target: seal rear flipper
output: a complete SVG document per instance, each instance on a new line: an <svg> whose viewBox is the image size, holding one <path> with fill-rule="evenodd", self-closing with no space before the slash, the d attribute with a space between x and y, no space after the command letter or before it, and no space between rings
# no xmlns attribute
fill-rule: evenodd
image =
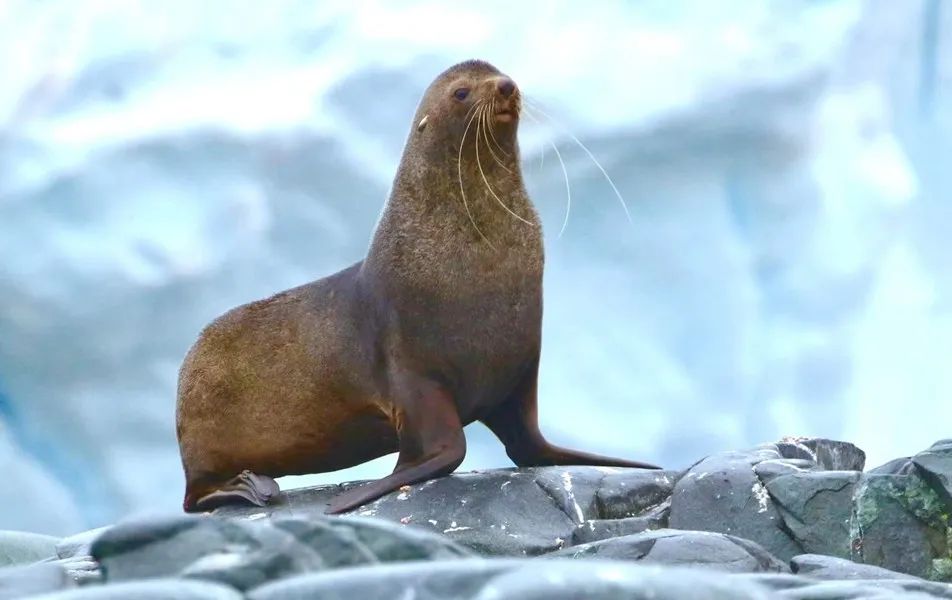
<svg viewBox="0 0 952 600"><path fill-rule="evenodd" d="M653 469L662 468L651 464L599 455L555 446L545 439L538 426L537 413L536 378L537 370L533 367L522 385L518 387L512 397L481 420L504 444L507 454L518 467L536 466L577 465L608 466Z"/></svg>
<svg viewBox="0 0 952 600"><path fill-rule="evenodd" d="M244 470L238 475L209 492L193 499L189 494L186 499L185 508L187 512L200 511L208 511L223 505L248 503L258 506L264 506L281 491L277 482L271 477L254 473L248 470Z"/></svg>
<svg viewBox="0 0 952 600"><path fill-rule="evenodd" d="M417 380L407 391L407 397L412 398L402 410L397 428L399 440L399 458L393 473L379 480L353 488L333 498L325 514L338 514L372 501L403 486L443 476L453 472L463 460L466 450L465 436L455 405L447 392L436 384L425 380Z"/></svg>

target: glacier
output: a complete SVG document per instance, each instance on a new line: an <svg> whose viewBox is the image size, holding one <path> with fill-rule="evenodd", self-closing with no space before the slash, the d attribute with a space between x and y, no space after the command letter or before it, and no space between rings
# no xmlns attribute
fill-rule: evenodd
<svg viewBox="0 0 952 600"><path fill-rule="evenodd" d="M952 350L952 168L952 10L939 0L716 1L580 4L483 2L476 6L429 1L329 3L281 2L92 2L48 3L8 0L0 5L0 332L0 461L5 465L0 528L64 534L136 513L178 510L183 484L174 433L175 383L179 362L203 325L228 308L337 271L362 256L387 193L419 94L439 71L461 59L483 57L510 74L541 112L521 127L525 175L546 229L545 315L540 390L542 427L555 442L682 468L707 453L794 435L846 438L867 450L871 466L950 436L952 381L945 373ZM510 465L490 433L476 424L468 429L469 453L461 470ZM378 476L392 468L391 456L343 472L283 478L284 487ZM611 175L632 214L630 223L601 172L567 132L579 137ZM552 143L565 159L573 205L564 234L566 186Z"/></svg>

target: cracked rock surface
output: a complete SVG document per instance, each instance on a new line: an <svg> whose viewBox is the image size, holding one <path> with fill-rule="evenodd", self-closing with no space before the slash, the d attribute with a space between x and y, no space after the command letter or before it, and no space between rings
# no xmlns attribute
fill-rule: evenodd
<svg viewBox="0 0 952 600"><path fill-rule="evenodd" d="M593 467L551 467L462 473L405 487L339 518L322 515L333 495L360 482L286 491L269 507L226 506L206 515L140 519L58 540L14 533L0 534L0 554L10 566L0 569L0 598L250 598L254 599L423 597L430 598L714 598L952 598L952 493L952 440L942 440L919 454L864 472L864 452L849 443L821 439L786 439L747 450L720 453L704 458L682 472Z"/></svg>

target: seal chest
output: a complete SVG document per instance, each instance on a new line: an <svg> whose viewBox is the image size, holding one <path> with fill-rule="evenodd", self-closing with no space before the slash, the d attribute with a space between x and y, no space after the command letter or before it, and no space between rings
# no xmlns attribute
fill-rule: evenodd
<svg viewBox="0 0 952 600"><path fill-rule="evenodd" d="M181 368L177 408L177 431L186 479L185 510L206 510L227 502L267 503L279 491L273 477L341 469L396 451L400 454L393 474L335 497L327 512L344 512L407 484L453 472L466 454L462 426L478 418L500 438L516 465L592 464L655 468L641 463L594 455L553 446L545 440L537 426L536 383L541 341L543 249L540 224L522 181L516 132L521 111L520 91L513 81L487 62L467 60L441 73L426 91L417 109L389 198L365 259L334 275L227 312L203 331Z"/></svg>

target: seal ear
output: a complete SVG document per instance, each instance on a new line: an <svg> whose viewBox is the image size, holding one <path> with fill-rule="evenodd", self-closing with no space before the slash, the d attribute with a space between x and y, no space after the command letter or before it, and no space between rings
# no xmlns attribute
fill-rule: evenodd
<svg viewBox="0 0 952 600"><path fill-rule="evenodd" d="M425 115L420 121L417 126L417 130L418 132L422 132L425 128L427 124L428 119L428 115Z"/></svg>

